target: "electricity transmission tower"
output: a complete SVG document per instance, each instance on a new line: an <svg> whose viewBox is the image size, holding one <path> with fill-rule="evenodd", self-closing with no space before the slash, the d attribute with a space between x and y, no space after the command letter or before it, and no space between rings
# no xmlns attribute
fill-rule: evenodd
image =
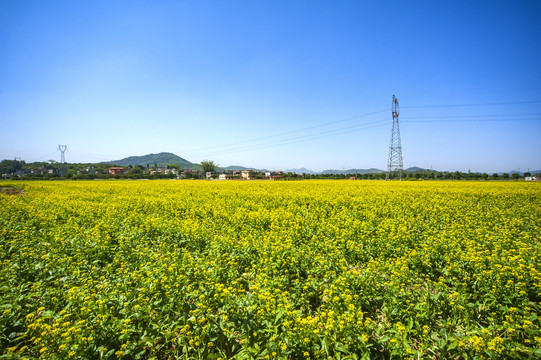
<svg viewBox="0 0 541 360"><path fill-rule="evenodd" d="M403 165L401 143L400 137L399 122L399 107L398 100L393 94L392 103L392 114L393 120L391 136L390 141L388 163L388 168L387 172L386 179L387 180L397 174L398 179L402 180Z"/></svg>
<svg viewBox="0 0 541 360"><path fill-rule="evenodd" d="M65 152L67 149L67 145L58 145L58 149L61 153L61 163L65 163Z"/></svg>

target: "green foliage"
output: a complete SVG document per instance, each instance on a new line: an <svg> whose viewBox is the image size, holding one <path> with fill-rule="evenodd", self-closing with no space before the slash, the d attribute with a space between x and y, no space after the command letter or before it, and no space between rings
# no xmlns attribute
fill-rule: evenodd
<svg viewBox="0 0 541 360"><path fill-rule="evenodd" d="M536 185L522 182L441 182L328 181L280 182L131 181L5 182L9 186L17 185L24 193L0 194L0 348L1 358L86 359L227 359L369 359L412 358L418 359L538 358L541 354L540 263L541 193Z"/></svg>
<svg viewBox="0 0 541 360"><path fill-rule="evenodd" d="M203 173L209 172L213 173L216 171L217 167L217 166L214 162L214 161L205 160L201 162L201 166Z"/></svg>
<svg viewBox="0 0 541 360"><path fill-rule="evenodd" d="M129 172L130 175L134 175L143 174L144 169L145 170L143 166L139 165L136 165L132 167Z"/></svg>
<svg viewBox="0 0 541 360"><path fill-rule="evenodd" d="M24 161L12 160L2 160L0 163L0 174L11 174L16 172L19 170L21 170L26 163Z"/></svg>

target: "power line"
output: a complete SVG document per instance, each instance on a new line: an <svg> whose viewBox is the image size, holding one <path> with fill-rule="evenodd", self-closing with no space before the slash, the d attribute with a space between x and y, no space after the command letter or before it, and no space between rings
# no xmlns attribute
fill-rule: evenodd
<svg viewBox="0 0 541 360"><path fill-rule="evenodd" d="M184 151L183 154L190 156L196 156L214 154L224 154L248 151L295 143L339 135L352 131L358 131L367 128L366 126L374 123L368 123L342 128L332 129L314 134L308 134L269 142L262 144L260 142L265 140L272 139L305 132L315 129L330 126L339 123L353 120L377 114L388 111L389 109L385 109L356 116L350 117L296 130L251 139L243 141ZM481 121L537 121L537 118L525 118L516 116L541 116L541 113L533 113L529 114L505 114L483 115L485 117L495 117L491 119L485 119L480 116L470 115L442 116L432 116L409 118L403 118L403 122L411 123L416 122L458 122ZM524 104L541 103L541 101L537 101L499 102L458 104L405 106L404 108L408 109L419 108L471 107L479 106ZM419 120L417 119L443 119L445 120ZM208 149L224 149L209 152ZM252 145L240 146L238 145L256 143ZM513 118L504 118L507 116L513 116ZM369 126L372 127L381 125Z"/></svg>
<svg viewBox="0 0 541 360"><path fill-rule="evenodd" d="M541 113L523 113L519 114L497 114L475 115L448 115L424 116L406 117L404 122L411 123L417 122L430 123L453 122L501 122L506 121L510 122L519 121L537 121L541 120Z"/></svg>
<svg viewBox="0 0 541 360"><path fill-rule="evenodd" d="M284 136L298 133L303 132L314 129L328 126L340 123L374 115L388 111L389 109L385 109L346 118L312 126L303 128L296 130L265 136L242 141L238 142L225 144L202 148L188 149L182 153L188 153L198 152L202 150L221 148L231 146L236 146L240 144L252 143L260 141Z"/></svg>
<svg viewBox="0 0 541 360"><path fill-rule="evenodd" d="M361 129L359 126L353 126L346 128L338 129L331 131L297 137L290 139L285 139L273 142L253 145L246 147L235 148L227 150L210 152L205 152L188 155L194 157L205 155L214 154L227 154L263 149L283 145L287 145L302 142L325 138L338 135L344 134L375 127L386 125L387 119L381 120L370 124L376 124L371 126L365 126L368 124L363 124Z"/></svg>
<svg viewBox="0 0 541 360"><path fill-rule="evenodd" d="M509 102L503 102L481 103L459 104L436 105L427 105L407 106L402 108L405 108L409 109L420 108L432 108L455 107L468 107L481 106L504 105L513 105L526 104L541 103L541 100L535 100L531 101L527 101Z"/></svg>
<svg viewBox="0 0 541 360"><path fill-rule="evenodd" d="M373 122L338 128L339 129L331 129L313 134L307 134L268 142L261 144L261 141L276 138L308 131L313 129L320 128L388 111L390 109L386 109L361 115L346 118L300 129L238 142L197 149L183 153L189 156L196 157L205 155L226 154L256 150L283 145L287 145L307 141L335 136L351 132L384 125L386 119ZM505 114L475 115L435 116L415 117L405 118L407 123L422 122L465 122L488 121L536 121L540 119L536 118L520 118L516 116L541 116L541 113L524 113L522 114ZM405 108L420 108L474 106L539 103L540 101L525 101L521 102L510 102L463 104L435 105L409 106ZM227 149L212 151L205 151L211 149L219 149L224 148ZM242 146L237 146L243 144L257 143L257 144ZM416 120L418 119L443 119L441 120ZM490 117L486 120L482 117Z"/></svg>
<svg viewBox="0 0 541 360"><path fill-rule="evenodd" d="M58 150L55 151L49 154L42 157L36 158L28 161L28 163L30 163L39 162L41 158L42 159L46 159L48 160L43 160L45 161L49 160L46 158L50 158L51 156L56 154Z"/></svg>
<svg viewBox="0 0 541 360"><path fill-rule="evenodd" d="M318 133L305 135L292 138L279 140L261 144L257 144L249 146L236 148L220 151L195 153L188 156L196 157L204 155L217 154L227 154L234 153L257 150L283 145L288 145L296 143L331 137L339 135L367 129L382 126L387 124L388 119L383 119L368 123L360 124L343 128L326 131Z"/></svg>
<svg viewBox="0 0 541 360"><path fill-rule="evenodd" d="M92 154L80 152L75 152L71 151L73 155L77 155L88 158L101 160L105 161L109 161L112 159L108 158L107 158L102 155Z"/></svg>
<svg viewBox="0 0 541 360"><path fill-rule="evenodd" d="M436 123L457 122L501 122L512 121L510 122L517 121L541 121L541 118L523 118L501 119L484 119L481 118L477 119L458 119L436 120L407 120L402 122L411 123Z"/></svg>
<svg viewBox="0 0 541 360"><path fill-rule="evenodd" d="M541 116L541 113L520 113L516 114L494 114L472 115L456 115L434 116L415 116L414 119L431 119L438 118L436 119L457 118L478 118L489 117L493 118L500 117L511 117L513 118L521 116L528 116L526 117L537 116L537 117ZM413 119L413 117L404 117L401 119Z"/></svg>

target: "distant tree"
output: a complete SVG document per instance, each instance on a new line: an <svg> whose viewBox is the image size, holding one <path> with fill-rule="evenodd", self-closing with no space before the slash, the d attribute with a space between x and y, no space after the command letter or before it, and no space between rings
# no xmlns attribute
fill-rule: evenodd
<svg viewBox="0 0 541 360"><path fill-rule="evenodd" d="M518 174L520 173L514 173L513 172L512 177L514 180L518 180L520 175Z"/></svg>
<svg viewBox="0 0 541 360"><path fill-rule="evenodd" d="M217 166L214 162L214 161L205 160L201 162L202 170L203 168L203 173L211 172L212 173L216 171Z"/></svg>
<svg viewBox="0 0 541 360"><path fill-rule="evenodd" d="M17 171L22 169L23 165L26 165L25 161L9 160L2 160L0 163L0 173L11 174L16 172Z"/></svg>
<svg viewBox="0 0 541 360"><path fill-rule="evenodd" d="M482 172L481 177L483 180L487 180L489 176L488 175L487 173L483 173Z"/></svg>
<svg viewBox="0 0 541 360"><path fill-rule="evenodd" d="M497 173L493 173L492 176L493 179L498 179L498 174Z"/></svg>
<svg viewBox="0 0 541 360"><path fill-rule="evenodd" d="M142 174L144 170L144 167L140 165L136 165L130 169L129 174L132 175L138 174Z"/></svg>
<svg viewBox="0 0 541 360"><path fill-rule="evenodd" d="M531 177L532 176L530 172L526 172L522 175L524 175L524 177Z"/></svg>
<svg viewBox="0 0 541 360"><path fill-rule="evenodd" d="M171 169L175 169L180 170L180 166L177 164L168 164L168 168Z"/></svg>
<svg viewBox="0 0 541 360"><path fill-rule="evenodd" d="M507 173L503 173L502 176L502 178L506 180L509 179L509 174Z"/></svg>

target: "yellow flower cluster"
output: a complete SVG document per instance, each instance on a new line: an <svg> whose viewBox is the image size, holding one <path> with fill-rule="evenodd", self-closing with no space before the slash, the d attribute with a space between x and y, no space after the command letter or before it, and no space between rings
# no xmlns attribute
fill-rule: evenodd
<svg viewBox="0 0 541 360"><path fill-rule="evenodd" d="M375 358L457 358L541 357L540 305L541 293L541 186L535 183L509 182L404 182L319 180L296 182L117 181L19 182L27 195L14 196L0 195L0 289L0 324L5 334L0 340L0 352L19 357L51 359L80 358L263 358L280 359Z"/></svg>

